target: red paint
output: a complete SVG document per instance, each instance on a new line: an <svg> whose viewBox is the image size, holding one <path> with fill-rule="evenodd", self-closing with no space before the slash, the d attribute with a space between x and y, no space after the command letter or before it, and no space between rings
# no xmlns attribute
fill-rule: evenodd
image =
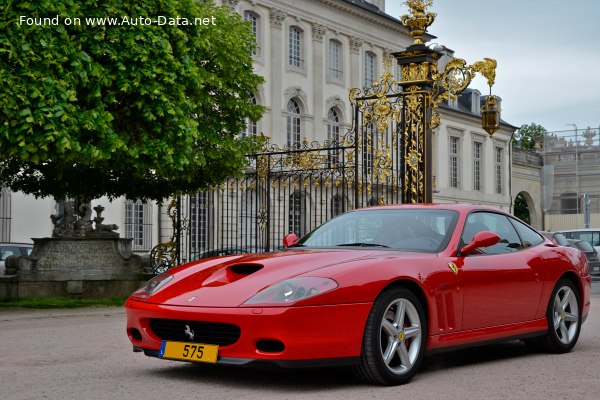
<svg viewBox="0 0 600 400"><path fill-rule="evenodd" d="M542 244L508 254L496 255L464 255L459 251L461 234L468 214L475 210L500 212L496 209L465 205L376 206L369 209L418 208L433 208L454 210L459 213L458 222L445 249L436 254L403 252L377 248L293 249L275 253L229 256L191 263L170 271L175 276L166 286L143 302L132 298L126 302L127 329L136 328L142 333L142 341L131 340L136 347L157 350L161 344L151 331L148 324L149 317L233 323L241 328L241 337L234 345L220 347L219 356L251 359L304 360L359 356L365 324L374 300L390 284L406 282L424 298L429 324L427 348L431 350L466 345L541 332L547 329L545 314L551 293L557 281L566 274L575 275L582 302L581 319L585 320L589 311L591 281L582 253L561 247L550 246L547 238ZM247 306L243 303L263 289L275 283L299 276L331 278L338 283L338 289L286 306ZM255 348L258 340L277 340L285 343L285 351L278 353L262 353ZM240 264L259 264L262 268L246 276L231 267ZM492 243L495 234L484 233L478 240ZM455 272L448 264L456 264Z"/></svg>

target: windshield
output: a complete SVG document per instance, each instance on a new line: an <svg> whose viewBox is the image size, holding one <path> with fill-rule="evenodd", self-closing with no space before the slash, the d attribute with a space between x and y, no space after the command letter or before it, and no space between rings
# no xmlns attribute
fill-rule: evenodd
<svg viewBox="0 0 600 400"><path fill-rule="evenodd" d="M310 247L334 247L343 246L372 248L376 247L415 252L438 252L446 247L453 231L458 217L458 213L450 210L424 209L388 209L362 210L346 213L326 223L301 239L295 246Z"/></svg>

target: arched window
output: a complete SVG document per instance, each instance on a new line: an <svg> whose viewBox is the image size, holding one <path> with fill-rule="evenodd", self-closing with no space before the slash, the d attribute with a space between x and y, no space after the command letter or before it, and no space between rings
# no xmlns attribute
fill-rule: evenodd
<svg viewBox="0 0 600 400"><path fill-rule="evenodd" d="M365 87L372 87L375 80L376 68L376 55L372 52L365 52L365 65L364 63L365 70Z"/></svg>
<svg viewBox="0 0 600 400"><path fill-rule="evenodd" d="M301 117L300 108L296 100L291 99L288 101L287 108L288 113L287 120L287 143L290 148L301 141Z"/></svg>
<svg viewBox="0 0 600 400"><path fill-rule="evenodd" d="M302 33L301 29L295 26L291 26L289 29L289 47L288 62L290 67L299 69L303 68L302 51Z"/></svg>
<svg viewBox="0 0 600 400"><path fill-rule="evenodd" d="M335 108L330 108L328 114L327 137L331 141L339 141L340 126L339 115Z"/></svg>
<svg viewBox="0 0 600 400"><path fill-rule="evenodd" d="M251 11L245 11L243 15L244 21L249 22L251 26L251 30L254 37L256 46L251 52L252 55L255 56L259 54L260 46L260 39L259 35L260 31L259 26L260 28L260 20L258 15Z"/></svg>
<svg viewBox="0 0 600 400"><path fill-rule="evenodd" d="M342 72L342 44L338 41L333 39L329 41L329 64L328 66L329 78L335 81L341 81L343 77Z"/></svg>
<svg viewBox="0 0 600 400"><path fill-rule="evenodd" d="M246 118L246 130L242 133L242 137L251 136L256 136L257 134L257 122L253 121L248 118ZM257 103L256 97L253 93L249 101L256 105Z"/></svg>
<svg viewBox="0 0 600 400"><path fill-rule="evenodd" d="M340 123L338 111L334 108L330 108L328 113L327 130L327 137L331 144L332 143L331 147L339 147L340 135ZM329 150L329 159L330 165L334 165L338 163L339 159L339 155L337 150Z"/></svg>

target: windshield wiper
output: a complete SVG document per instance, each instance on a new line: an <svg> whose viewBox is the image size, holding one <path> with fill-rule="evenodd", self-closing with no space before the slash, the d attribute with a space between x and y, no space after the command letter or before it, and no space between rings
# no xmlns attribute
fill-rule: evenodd
<svg viewBox="0 0 600 400"><path fill-rule="evenodd" d="M346 246L351 247L349 246L360 247L380 247L389 248L389 246L380 244L373 243L357 242L355 243L339 244L335 246Z"/></svg>

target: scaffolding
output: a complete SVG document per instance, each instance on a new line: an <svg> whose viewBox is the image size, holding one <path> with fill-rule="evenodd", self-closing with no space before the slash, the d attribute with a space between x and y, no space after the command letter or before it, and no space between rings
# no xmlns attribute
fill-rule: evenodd
<svg viewBox="0 0 600 400"><path fill-rule="evenodd" d="M549 132L544 135L543 145L539 146L543 157L542 182L542 205L545 216L545 230L558 230L584 227L584 215L589 208L590 226L595 227L600 226L600 128L590 128L586 129L577 129L565 131Z"/></svg>

